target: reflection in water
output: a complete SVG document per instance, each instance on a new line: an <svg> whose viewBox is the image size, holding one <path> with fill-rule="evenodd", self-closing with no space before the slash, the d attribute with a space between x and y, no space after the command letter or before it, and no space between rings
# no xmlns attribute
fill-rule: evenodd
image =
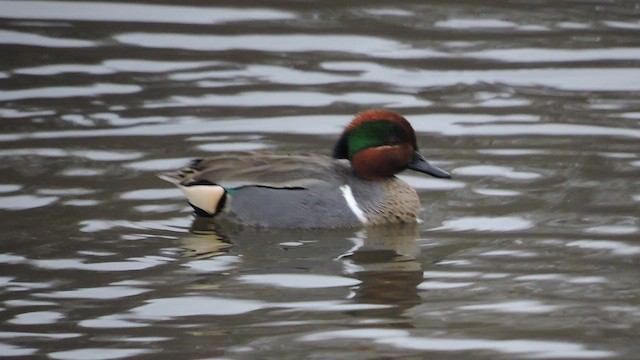
<svg viewBox="0 0 640 360"><path fill-rule="evenodd" d="M221 235L221 231L216 228L215 224L202 217L195 217L190 229L191 235L182 237L181 240L184 251L184 255L188 257L200 259L205 259L222 255L228 252L232 245L225 235Z"/></svg>
<svg viewBox="0 0 640 360"><path fill-rule="evenodd" d="M393 305L396 316L401 314L403 309L411 306L419 302L419 297L417 293L417 286L422 280L422 271L421 264L417 260L421 254L416 242L418 231L416 224L407 224L401 226L375 227L357 232L355 237L348 238L355 244L351 249L338 258L344 262L344 272L356 277L361 283L352 296L355 301Z"/></svg>
<svg viewBox="0 0 640 360"><path fill-rule="evenodd" d="M402 310L419 302L420 298L417 293L417 287L423 279L422 267L418 259L422 253L416 242L418 231L416 223L382 227L374 227L354 232L353 236L347 238L354 245L334 259L343 267L342 276L304 273L268 273L240 275L237 279L240 283L278 288L305 289L349 288L349 292L345 298L360 305L347 305L351 310L370 308L372 304L382 304L397 316L401 315ZM318 231L297 234L303 237L313 236L314 240L302 240L295 242L280 242L277 235L290 236L286 231L243 229L231 224L213 222L205 218L196 217L190 230L195 234L182 238L186 256L209 259L201 261L191 261L185 265L193 270L228 271L252 255L252 248L275 246L279 249L289 249L302 252L305 246L321 241L334 241L341 238L333 231ZM348 308L345 303L313 302L285 305L296 307L314 307L321 311L337 311ZM227 255L236 246L235 252L242 255L243 260ZM277 308L285 304L271 304ZM264 241L271 238L278 242ZM257 251L270 251L263 248ZM225 231L229 235L222 235Z"/></svg>

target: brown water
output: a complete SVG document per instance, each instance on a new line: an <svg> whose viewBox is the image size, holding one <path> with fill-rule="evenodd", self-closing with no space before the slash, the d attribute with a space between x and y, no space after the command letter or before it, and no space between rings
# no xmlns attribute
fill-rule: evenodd
<svg viewBox="0 0 640 360"><path fill-rule="evenodd" d="M232 1L140 1L135 3L28 1L0 1L0 356L65 359L394 359L638 358L640 348L640 9L637 1L418 1L414 2L264 1L258 6ZM179 191L153 176L155 172L181 165L186 159L231 150L314 151L328 153L342 128L358 110L382 106L404 113L418 131L418 142L427 157L455 175L449 182L409 173L403 176L421 193L423 222L417 226L353 231L317 232L252 231L195 224Z"/></svg>

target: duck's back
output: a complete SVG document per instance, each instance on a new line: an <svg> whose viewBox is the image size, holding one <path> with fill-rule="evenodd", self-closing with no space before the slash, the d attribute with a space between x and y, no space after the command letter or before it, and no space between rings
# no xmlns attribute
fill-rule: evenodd
<svg viewBox="0 0 640 360"><path fill-rule="evenodd" d="M193 172L183 177L183 181L207 181L218 184L229 189L238 188L243 186L260 185L278 188L298 187L302 184L320 181L335 181L344 176L344 172L349 169L348 162L338 160L325 156L314 154L290 154L262 152L232 152L195 160L189 166L182 169Z"/></svg>

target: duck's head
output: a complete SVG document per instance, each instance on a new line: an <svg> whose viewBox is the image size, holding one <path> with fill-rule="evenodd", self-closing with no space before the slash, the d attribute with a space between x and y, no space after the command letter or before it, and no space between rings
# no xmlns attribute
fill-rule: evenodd
<svg viewBox="0 0 640 360"><path fill-rule="evenodd" d="M334 149L333 158L344 159L349 159L356 175L361 178L371 180L392 177L397 173L406 169L410 169L421 172L440 178L451 178L449 173L429 163L418 151L415 133L412 127L404 117L392 111L383 109L373 109L359 113L345 129Z"/></svg>

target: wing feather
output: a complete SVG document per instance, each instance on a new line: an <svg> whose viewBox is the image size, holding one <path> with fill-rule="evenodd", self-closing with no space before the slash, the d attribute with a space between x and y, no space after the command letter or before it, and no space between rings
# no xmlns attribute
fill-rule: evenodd
<svg viewBox="0 0 640 360"><path fill-rule="evenodd" d="M344 160L338 160L325 156L314 154L288 154L261 152L230 152L202 159L193 160L189 165L175 171L164 172L157 175L165 180L187 186L196 183L206 183L217 184L227 188L237 188L245 186L259 186L279 188L301 187L306 188L332 180L339 174L349 170L348 163Z"/></svg>

